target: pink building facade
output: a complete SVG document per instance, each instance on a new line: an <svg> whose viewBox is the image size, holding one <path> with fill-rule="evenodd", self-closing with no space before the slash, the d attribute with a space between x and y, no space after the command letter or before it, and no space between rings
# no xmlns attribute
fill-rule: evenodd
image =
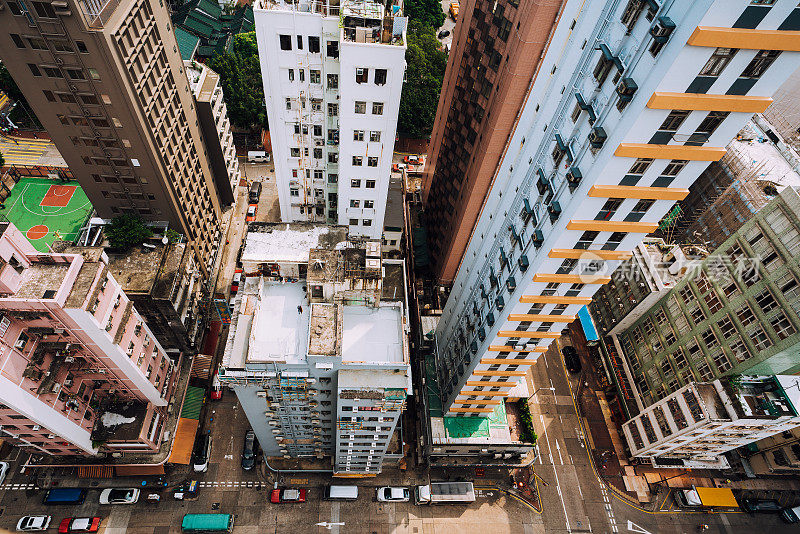
<svg viewBox="0 0 800 534"><path fill-rule="evenodd" d="M108 259L101 248L68 249L70 253L39 253L13 224L0 224L0 387L0 437L32 452L50 455L92 455L102 451L156 451L161 440L168 402L174 392L177 364L170 359L108 270Z"/></svg>

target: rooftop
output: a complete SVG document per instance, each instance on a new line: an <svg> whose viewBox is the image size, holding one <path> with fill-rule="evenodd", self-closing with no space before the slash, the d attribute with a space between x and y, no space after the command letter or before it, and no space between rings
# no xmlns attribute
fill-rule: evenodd
<svg viewBox="0 0 800 534"><path fill-rule="evenodd" d="M310 311L305 290L305 283L279 283L262 280L258 296L258 301L253 312L247 354L247 363L282 362L297 362L306 360Z"/></svg>
<svg viewBox="0 0 800 534"><path fill-rule="evenodd" d="M390 178L384 222L384 229L396 229L401 232L404 227L404 204L402 176L393 172Z"/></svg>
<svg viewBox="0 0 800 534"><path fill-rule="evenodd" d="M71 264L67 263L50 264L36 262L22 272L22 282L20 288L12 297L18 299L50 299L55 298L55 294L61 287Z"/></svg>
<svg viewBox="0 0 800 534"><path fill-rule="evenodd" d="M401 308L397 306L383 306L376 308L361 306L343 306L342 361L347 362L369 362L404 363L404 355L402 337L402 321Z"/></svg>
<svg viewBox="0 0 800 534"><path fill-rule="evenodd" d="M104 407L100 416L96 418L95 425L91 433L91 440L96 441L136 441L139 437L147 410L147 404L139 401L128 401L108 405Z"/></svg>
<svg viewBox="0 0 800 534"><path fill-rule="evenodd" d="M109 254L109 271L115 279L119 282L126 293L139 293L149 294L154 297L170 299L175 286L180 277L181 271L190 257L186 243L172 243L165 245L159 242L157 244L147 243L151 246L143 246L135 247L124 254Z"/></svg>
<svg viewBox="0 0 800 534"><path fill-rule="evenodd" d="M308 353L314 355L319 355L336 356L340 347L337 342L340 324L337 320L338 312L337 305L331 304L326 304L316 303L311 305L311 313L309 333L309 342Z"/></svg>
<svg viewBox="0 0 800 534"><path fill-rule="evenodd" d="M342 369L338 374L338 387L340 390L345 389L357 389L362 388L371 390L380 389L401 389L406 390L409 386L409 379L406 375L406 369L388 369L384 370L370 369ZM380 384L379 388L376 388L376 384Z"/></svg>
<svg viewBox="0 0 800 534"><path fill-rule="evenodd" d="M790 186L796 187L800 186L800 177L793 167L781 153L776 146L754 122L750 122L741 132L740 138L734 139L727 147L728 151L735 153L736 157L748 164L743 168L743 172L752 173L752 178L761 181L771 182L779 191L785 187ZM738 176L739 179L745 176Z"/></svg>
<svg viewBox="0 0 800 534"><path fill-rule="evenodd" d="M241 262L272 263L307 263L309 259L309 250L314 249L335 249L338 245L347 241L348 230L347 226L335 226L323 224L305 223L250 223L245 240L245 245L241 258Z"/></svg>

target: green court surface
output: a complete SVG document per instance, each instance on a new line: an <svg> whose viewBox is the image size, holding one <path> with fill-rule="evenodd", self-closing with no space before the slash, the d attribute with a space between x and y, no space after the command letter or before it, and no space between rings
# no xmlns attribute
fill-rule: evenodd
<svg viewBox="0 0 800 534"><path fill-rule="evenodd" d="M48 246L57 240L73 240L77 238L80 229L92 211L92 206L88 198L76 181L65 182L43 178L23 177L13 188L10 195L3 203L3 207L0 211L0 217L12 223L26 236L36 249L42 252L49 252Z"/></svg>

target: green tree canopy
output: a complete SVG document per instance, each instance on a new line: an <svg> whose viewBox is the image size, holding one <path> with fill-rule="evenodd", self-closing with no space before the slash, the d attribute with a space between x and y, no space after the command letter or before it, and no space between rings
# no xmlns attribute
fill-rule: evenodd
<svg viewBox="0 0 800 534"><path fill-rule="evenodd" d="M105 228L105 235L108 239L112 248L122 252L141 244L148 238L152 236L152 231L147 227L139 216L132 214L124 214L114 218Z"/></svg>
<svg viewBox="0 0 800 534"><path fill-rule="evenodd" d="M259 128L267 125L267 118L261 73L255 32L237 34L234 38L233 51L215 55L208 62L209 67L219 74L222 85L229 118L232 124L243 129Z"/></svg>
<svg viewBox="0 0 800 534"><path fill-rule="evenodd" d="M447 55L441 48L433 28L412 22L407 33L406 72L406 82L403 88L399 110L398 129L400 133L413 138L426 138L430 136L435 118L441 88L447 61Z"/></svg>
<svg viewBox="0 0 800 534"><path fill-rule="evenodd" d="M416 22L424 26L430 26L435 30L442 26L446 17L441 7L441 3L437 0L405 0L403 4L404 14L409 17L410 22Z"/></svg>

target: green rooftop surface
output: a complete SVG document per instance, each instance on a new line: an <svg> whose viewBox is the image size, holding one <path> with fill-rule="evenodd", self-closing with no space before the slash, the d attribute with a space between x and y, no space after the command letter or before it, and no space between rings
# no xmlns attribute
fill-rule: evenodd
<svg viewBox="0 0 800 534"><path fill-rule="evenodd" d="M199 37L191 34L181 28L175 28L175 34L181 56L183 60L191 60L198 46Z"/></svg>
<svg viewBox="0 0 800 534"><path fill-rule="evenodd" d="M233 36L239 34L254 31L254 19L252 7L248 5L234 8L232 12L226 13L215 0L190 0L174 10L172 17L183 59L193 59L193 55L202 58L209 58L217 53L221 54L232 50ZM181 44L181 38L178 34L179 30L198 39L193 43L186 42L186 50Z"/></svg>
<svg viewBox="0 0 800 534"><path fill-rule="evenodd" d="M426 355L426 379L428 399L429 417L442 417L447 436L454 439L476 437L489 437L491 428L508 428L508 422L504 402L494 406L494 412L488 417L471 416L463 417L453 417L443 416L442 406L435 369L435 359L432 353Z"/></svg>
<svg viewBox="0 0 800 534"><path fill-rule="evenodd" d="M185 395L183 406L180 416L186 419L199 419L201 409L203 404L205 392L203 388L189 386Z"/></svg>

